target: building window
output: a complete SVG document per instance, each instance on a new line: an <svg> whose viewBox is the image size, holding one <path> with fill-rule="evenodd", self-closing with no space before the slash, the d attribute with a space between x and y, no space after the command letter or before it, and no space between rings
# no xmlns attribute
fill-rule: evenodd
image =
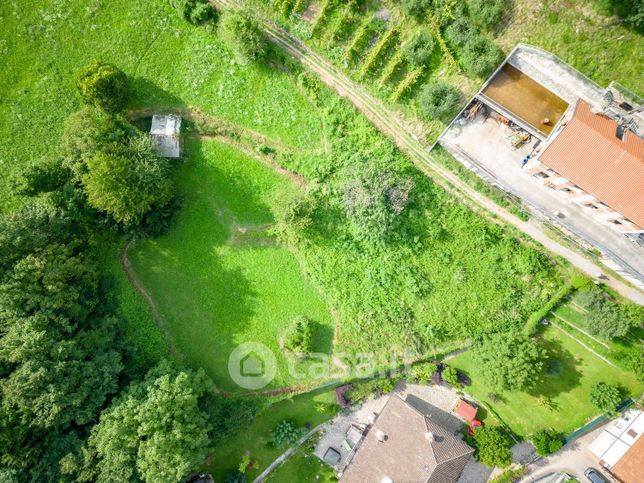
<svg viewBox="0 0 644 483"><path fill-rule="evenodd" d="M549 174L543 171L536 173L536 176L541 177L539 178L545 179L549 178Z"/></svg>
<svg viewBox="0 0 644 483"><path fill-rule="evenodd" d="M622 225L622 222L620 220L614 219L616 220L612 220L612 223L616 225Z"/></svg>

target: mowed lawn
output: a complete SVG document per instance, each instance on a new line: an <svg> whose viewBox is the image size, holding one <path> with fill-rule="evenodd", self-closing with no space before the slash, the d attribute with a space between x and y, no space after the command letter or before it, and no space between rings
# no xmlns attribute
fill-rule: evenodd
<svg viewBox="0 0 644 483"><path fill-rule="evenodd" d="M589 401L590 388L594 384L601 381L622 386L628 390L631 396L639 396L644 388L644 384L638 382L633 374L611 366L590 352L563 331L551 326L545 329L540 336L541 343L548 355L543 378L531 393L519 392L500 392L501 401L491 402L488 393L495 392L484 383L470 353L465 353L452 360L450 364L470 375L473 384L465 390L476 398L488 404L510 428L520 436L525 437L540 429L551 428L565 433L569 433L600 413ZM551 401L551 408L546 407L539 399L539 395Z"/></svg>
<svg viewBox="0 0 644 483"><path fill-rule="evenodd" d="M330 312L319 294L304 278L294 254L276 242L269 231L273 218L270 208L271 200L277 190L295 189L290 182L259 162L226 145L211 141L193 141L187 143L188 161L178 169L177 180L180 192L185 196L185 204L177 216L173 228L163 237L138 242L129 254L135 273L156 303L175 351L190 367L203 367L220 388L238 389L229 378L227 364L230 353L239 343L255 341L265 344L276 354L279 368L273 387L308 381L291 379L287 373L287 359L277 342L286 325L299 315L308 316L318 324L314 350L325 352L331 351L333 329Z"/></svg>
<svg viewBox="0 0 644 483"><path fill-rule="evenodd" d="M141 2L114 0L108 2L77 0L47 0L40 2L21 2L10 0L0 2L0 168L3 176L0 180L0 211L16 203L7 192L9 177L18 167L55 153L65 117L82 106L74 84L76 72L90 61L99 60L115 64L127 74L132 84L131 109L155 108L161 111L172 108L193 107L205 113L262 133L272 139L293 146L315 147L320 143L321 121L315 107L299 91L293 79L278 69L258 66L241 67L235 64L230 53L212 31L202 27L194 27L181 19L168 0L148 0Z"/></svg>

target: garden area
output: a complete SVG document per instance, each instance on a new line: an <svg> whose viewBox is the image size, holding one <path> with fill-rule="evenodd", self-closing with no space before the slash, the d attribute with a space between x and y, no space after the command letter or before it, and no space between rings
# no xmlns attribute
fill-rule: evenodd
<svg viewBox="0 0 644 483"><path fill-rule="evenodd" d="M491 383L475 351L460 355L452 361L452 365L469 377L473 383L465 390L480 401L491 407L497 417L506 424L520 437L528 437L539 430L551 429L563 434L568 434L588 421L610 409L599 407L593 403L591 395L596 385L604 383L616 388L614 399L618 404L630 397L638 398L644 389L644 382L642 378L641 307L621 301L615 302L603 291L594 287L586 286L569 297L548 316L546 325L540 323L537 329L535 342L542 352L538 359L539 369L529 374L531 380L524 389L514 387L500 390ZM616 305L609 310L620 310L619 318L626 327L626 332L612 341L590 333L585 334L561 320L562 314L572 320L571 313L581 314L574 321L581 326L584 317L575 305L598 296L607 303ZM513 371L520 373L520 364L515 364ZM593 330L586 320L585 330ZM611 328L620 325L612 319Z"/></svg>
<svg viewBox="0 0 644 483"><path fill-rule="evenodd" d="M425 176L344 99L339 98L295 62L269 47L253 18L244 12L217 13L205 1L85 3L64 0L25 7L11 1L0 6L0 49L7 71L0 79L0 166L6 174L0 182L0 310L0 342L0 397L0 478L7 481L76 479L82 481L179 481L196 470L211 470L218 481L232 472L254 477L303 433L337 413L332 390L322 389L286 398L248 393L231 382L226 364L231 351L243 342L262 342L276 355L279 372L269 388L309 389L330 377L305 373L314 363L313 352L345 357L346 371L363 363L358 354L367 354L372 367L389 367L392 354L408 360L425 360L468 345L492 333L510 340L567 285L575 271L514 231L470 209ZM443 72L470 83L451 62L462 62L440 38L441 19L433 12L426 32L419 22L407 31L367 26L366 43L356 42L357 57L351 75L381 83L391 102L403 102L418 78ZM548 370L567 375L568 350L577 364L572 376L552 379L552 399L564 413L578 402L565 395L609 378L620 380L634 393L642 387L621 369L600 370L549 326L540 345L564 361ZM183 156L178 161L160 157L147 131L151 114L170 112L184 115ZM287 479L322 473L304 446L277 474ZM312 30L314 38L344 38L344 20L337 14ZM452 362L471 378L476 396L482 390L468 352ZM372 391L391 391L392 380L379 380L352 393L357 400ZM603 301L581 299L579 313L612 310ZM520 434L524 434L508 400L507 414L497 413ZM407 57L387 57L398 42L404 42ZM432 98L455 93L444 86L432 87ZM437 47L422 53L426 35L434 35ZM454 367L443 372L444 380L460 384ZM286 368L292 362L305 376L295 379ZM329 15L340 11L337 2L326 2Z"/></svg>

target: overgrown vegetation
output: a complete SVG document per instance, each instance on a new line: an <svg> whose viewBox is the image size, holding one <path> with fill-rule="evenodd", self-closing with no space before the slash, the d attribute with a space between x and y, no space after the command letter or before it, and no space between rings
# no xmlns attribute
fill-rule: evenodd
<svg viewBox="0 0 644 483"><path fill-rule="evenodd" d="M513 444L512 440L500 427L494 426L486 425L474 431L473 441L475 448L475 456L477 460L490 467L499 467L504 468L510 465L512 454L510 450Z"/></svg>
<svg viewBox="0 0 644 483"><path fill-rule="evenodd" d="M541 456L547 456L560 450L564 443L562 434L552 430L542 430L533 434L530 438L537 452Z"/></svg>

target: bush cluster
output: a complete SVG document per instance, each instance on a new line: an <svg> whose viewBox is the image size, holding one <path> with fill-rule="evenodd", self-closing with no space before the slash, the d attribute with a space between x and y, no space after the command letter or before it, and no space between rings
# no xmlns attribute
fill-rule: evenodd
<svg viewBox="0 0 644 483"><path fill-rule="evenodd" d="M560 450L563 445L563 436L561 433L551 430L541 430L532 435L531 440L537 452L541 456L547 456Z"/></svg>
<svg viewBox="0 0 644 483"><path fill-rule="evenodd" d="M192 24L197 25L211 19L216 19L217 12L207 0L174 0L174 7L182 18Z"/></svg>
<svg viewBox="0 0 644 483"><path fill-rule="evenodd" d="M475 24L484 29L491 29L499 23L501 19L506 6L506 0L467 0L467 5L469 16Z"/></svg>
<svg viewBox="0 0 644 483"><path fill-rule="evenodd" d="M287 420L282 420L272 432L269 442L272 446L276 447L291 446L301 437L307 432L306 428L297 426L293 421Z"/></svg>
<svg viewBox="0 0 644 483"><path fill-rule="evenodd" d="M460 93L453 85L441 80L437 80L426 85L423 89L419 97L419 104L422 114L429 119L442 119L454 113L459 104L460 98Z"/></svg>
<svg viewBox="0 0 644 483"><path fill-rule="evenodd" d="M255 18L250 13L240 10L227 10L222 16L219 22L218 33L219 37L230 47L236 59L240 64L244 65L263 60L267 53L268 44L262 31Z"/></svg>
<svg viewBox="0 0 644 483"><path fill-rule="evenodd" d="M285 339L285 347L294 353L307 355L313 350L313 342L315 323L305 316L297 316L289 326Z"/></svg>
<svg viewBox="0 0 644 483"><path fill-rule="evenodd" d="M115 66L111 64L96 61L89 64L80 70L77 75L76 84L79 93L86 103L94 105L108 112L118 112L123 109L128 100L129 90L128 80L125 74Z"/></svg>
<svg viewBox="0 0 644 483"><path fill-rule="evenodd" d="M460 62L465 72L471 75L482 77L489 75L498 65L501 61L503 57L503 53L495 43L487 37L480 34L473 36L464 44L459 56Z"/></svg>

